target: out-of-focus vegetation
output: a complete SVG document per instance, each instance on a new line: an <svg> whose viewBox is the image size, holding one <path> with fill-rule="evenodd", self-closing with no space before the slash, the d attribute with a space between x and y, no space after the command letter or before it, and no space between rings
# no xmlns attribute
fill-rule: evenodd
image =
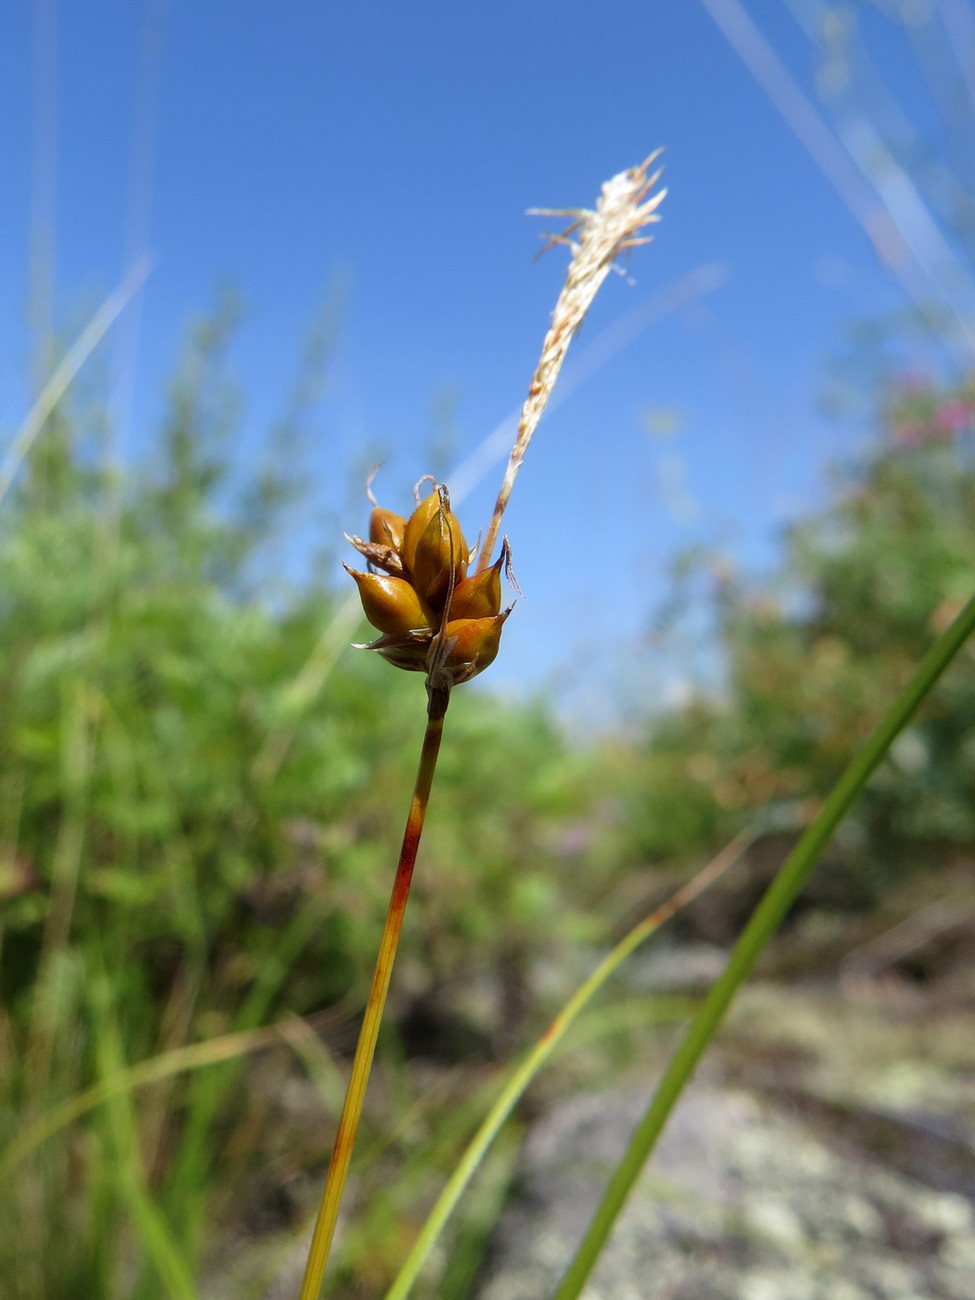
<svg viewBox="0 0 975 1300"><path fill-rule="evenodd" d="M327 1154L337 1085L328 1053L349 1048L382 922L424 720L421 684L348 649L312 698L295 689L346 595L322 578L290 592L260 581L262 549L293 495L287 473L268 472L237 500L229 467L231 422L223 359L230 319L201 326L172 392L158 454L122 480L98 467L99 412L62 409L45 430L0 525L0 654L4 703L0 724L0 1147L10 1143L65 1100L146 1058L275 1021L325 1012L325 1049L304 1035L324 1102L296 1122L273 1094L292 1066L293 1052L180 1073L133 1095L124 1091L17 1163L4 1179L0 1271L8 1300L190 1294L205 1247L260 1199ZM470 691L456 704L407 935L396 1006L404 1052L483 1063L513 1041L526 1014L528 963L571 936L594 933L587 911L603 890L609 857L598 837L593 756L570 752L543 704L515 710ZM413 1086L399 1080L373 1133L394 1131ZM476 982L483 991L476 1032L450 1011ZM572 837L580 824L590 833L583 848Z"/></svg>
<svg viewBox="0 0 975 1300"><path fill-rule="evenodd" d="M640 796L627 821L649 860L670 860L724 835L761 809L767 825L786 833L800 825L831 787L853 749L879 718L937 633L948 625L972 593L975 575L975 393L914 379L885 386L878 437L867 452L836 470L827 506L789 529L780 570L761 579L737 575L720 556L703 556L681 566L681 580L699 594L703 584L716 619L723 655L721 688L699 692L651 725L641 757ZM933 695L841 832L842 879L835 881L838 901L858 906L869 902L933 849L948 852L975 844L975 744L968 724L975 706L975 660L969 647Z"/></svg>
<svg viewBox="0 0 975 1300"><path fill-rule="evenodd" d="M292 591L262 581L262 549L294 492L286 473L268 472L234 504L222 359L227 321L201 328L172 392L158 454L120 480L99 466L97 412L63 408L42 435L0 523L0 996L0 1149L68 1100L147 1058L278 1022L292 1025L287 1045L195 1066L136 1089L120 1088L26 1153L3 1174L0 1273L8 1300L122 1300L195 1295L200 1272L219 1272L228 1240L298 1217L302 1173L321 1169L329 1146L342 1068L372 964L424 721L421 685L360 654L342 654L312 698L295 689L346 595L321 576ZM547 704L509 705L476 690L458 691L447 730L392 1002L392 1022L361 1148L356 1222L341 1243L350 1295L377 1295L396 1267L424 1207L483 1108L484 1070L523 1042L548 1008L532 989L579 945L597 945L660 894L660 872L703 858L741 826L764 816L785 843L968 591L975 562L972 393L892 387L877 447L838 477L833 503L790 533L781 572L758 588L712 563L712 601L724 653L724 684L662 715L648 709L642 739L567 744ZM946 851L972 849L975 667L968 651L897 749L839 846L832 900L867 908L896 877ZM729 907L723 922L732 933L746 904Z"/></svg>

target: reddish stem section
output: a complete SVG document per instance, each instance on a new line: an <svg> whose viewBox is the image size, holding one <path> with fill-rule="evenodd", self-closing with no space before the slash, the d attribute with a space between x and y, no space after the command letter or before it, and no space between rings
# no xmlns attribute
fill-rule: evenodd
<svg viewBox="0 0 975 1300"><path fill-rule="evenodd" d="M334 1143L331 1161L309 1253L300 1300L318 1300L323 1275L336 1225L342 1193L348 1172L402 925L442 736L443 723L449 692L431 690L427 726L423 741L414 790L371 988L363 1019L342 1113Z"/></svg>

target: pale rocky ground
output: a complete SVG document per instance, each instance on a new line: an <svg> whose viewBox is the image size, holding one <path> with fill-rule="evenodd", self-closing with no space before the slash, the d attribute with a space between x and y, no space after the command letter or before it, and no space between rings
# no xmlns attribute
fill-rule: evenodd
<svg viewBox="0 0 975 1300"><path fill-rule="evenodd" d="M653 1168L644 1175L584 1296L589 1300L837 1300L970 1300L975 1291L975 1217L970 1199L957 1193L934 1191L888 1169L880 1162L839 1154L798 1121L740 1091L700 1086L689 1092L663 1138ZM477 1300L537 1300L551 1295L594 1206L596 1196L642 1107L642 1097L617 1092L586 1098L559 1108L535 1130L525 1152L523 1192L499 1228L497 1253Z"/></svg>
<svg viewBox="0 0 975 1300"><path fill-rule="evenodd" d="M673 1116L584 1295L585 1300L975 1300L975 963L956 950L921 984L889 969L814 982L754 982L741 991L718 1041ZM527 1130L514 1182L469 1300L549 1300L652 1090L651 1074L665 1049L650 1036L642 1055L612 1087L548 1100ZM303 1267L306 1231L292 1229L240 1241L207 1300L294 1300ZM681 945L632 964L631 992L705 988L725 958L717 950ZM308 1214L317 1198L317 1178L309 1182Z"/></svg>
<svg viewBox="0 0 975 1300"><path fill-rule="evenodd" d="M584 1294L585 1300L971 1300L975 1293L975 1025L965 1007L931 1016L899 1000L790 992L760 986L745 990L719 1051L681 1101ZM607 1179L645 1105L650 1090L629 1087L565 1101L534 1125L523 1150L518 1192L499 1224L476 1300L542 1300L552 1294Z"/></svg>

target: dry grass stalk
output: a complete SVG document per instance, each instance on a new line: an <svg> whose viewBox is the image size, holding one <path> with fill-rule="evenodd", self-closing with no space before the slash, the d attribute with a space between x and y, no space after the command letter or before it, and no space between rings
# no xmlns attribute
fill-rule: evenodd
<svg viewBox="0 0 975 1300"><path fill-rule="evenodd" d="M528 392L498 498L480 551L479 570L489 564L504 511L520 466L556 382L571 341L617 256L625 249L650 241L648 235L637 239L637 233L647 225L660 219L656 211L667 192L663 188L647 198L660 176L660 169L648 177L647 169L659 155L658 149L639 166L619 173L604 184L594 210L531 209L531 214L572 217L574 222L559 235L551 237L545 249L559 242L571 248L573 255Z"/></svg>

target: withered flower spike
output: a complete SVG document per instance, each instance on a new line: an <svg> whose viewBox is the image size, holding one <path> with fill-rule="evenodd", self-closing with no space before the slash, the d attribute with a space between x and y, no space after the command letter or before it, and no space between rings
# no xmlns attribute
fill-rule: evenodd
<svg viewBox="0 0 975 1300"><path fill-rule="evenodd" d="M550 237L551 242L566 244L573 251L566 280L558 299L521 414L516 436L477 567L486 568L517 473L556 381L569 346L599 288L621 250L635 245L644 227L660 220L657 209L667 191L650 192L659 178L659 171L648 177L648 169L660 152L656 150L638 167L619 173L604 184L594 210L574 209L563 212L574 220L561 235ZM533 209L553 216L557 210Z"/></svg>

